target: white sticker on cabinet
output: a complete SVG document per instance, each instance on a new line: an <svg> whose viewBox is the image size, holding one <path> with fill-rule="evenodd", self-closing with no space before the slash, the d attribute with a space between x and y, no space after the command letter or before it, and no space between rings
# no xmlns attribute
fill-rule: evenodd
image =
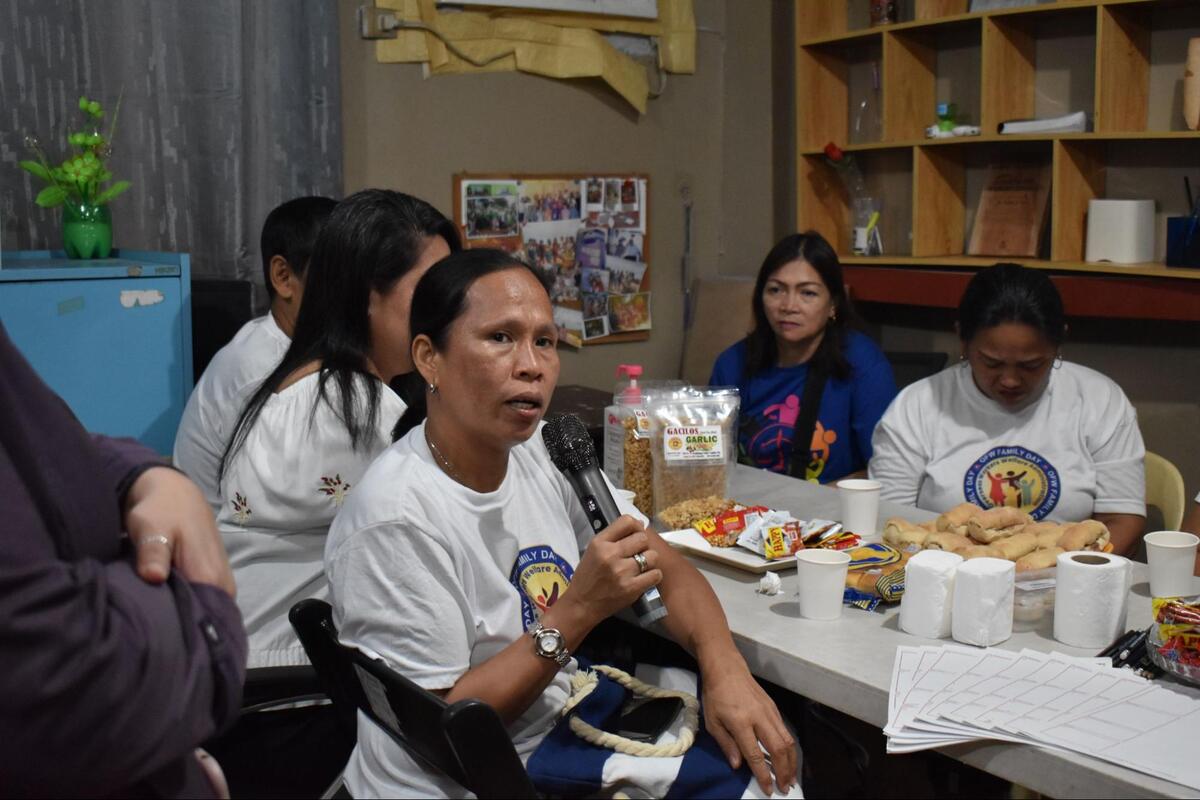
<svg viewBox="0 0 1200 800"><path fill-rule="evenodd" d="M120 293L120 304L125 308L132 308L138 306L146 306L155 305L164 302L164 296L160 290L122 290Z"/></svg>

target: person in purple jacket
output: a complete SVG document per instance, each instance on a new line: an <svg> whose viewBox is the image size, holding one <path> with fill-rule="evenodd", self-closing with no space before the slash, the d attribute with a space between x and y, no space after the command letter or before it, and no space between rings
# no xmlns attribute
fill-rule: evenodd
<svg viewBox="0 0 1200 800"><path fill-rule="evenodd" d="M87 434L63 401L46 386L16 349L0 323L0 547L0 794L7 796L80 796L213 797L222 792L219 768L195 747L233 721L240 707L247 643L236 604L233 579L210 511L197 486L137 443Z"/></svg>

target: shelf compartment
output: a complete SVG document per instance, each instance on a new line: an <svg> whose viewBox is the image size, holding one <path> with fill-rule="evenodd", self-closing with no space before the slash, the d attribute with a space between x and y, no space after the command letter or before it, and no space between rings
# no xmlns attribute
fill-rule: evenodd
<svg viewBox="0 0 1200 800"><path fill-rule="evenodd" d="M954 102L957 106L962 122L978 123L980 88L980 26L976 19L967 22L927 29L886 32L883 39L884 78L889 82L889 89L884 95L884 142L921 140L927 127L936 122L936 105L940 102Z"/></svg>
<svg viewBox="0 0 1200 800"><path fill-rule="evenodd" d="M897 151L874 151L857 155L867 189L871 197L878 199L881 207L879 225L885 253L907 257L911 251L910 240L913 220L912 191L913 160L911 148ZM821 155L802 156L799 163L798 230L812 229L822 234L839 254L851 253L853 220L849 197L836 171Z"/></svg>
<svg viewBox="0 0 1200 800"><path fill-rule="evenodd" d="M914 257L947 256L962 254L964 248L966 225L966 151L960 148L938 148L920 147L915 150L913 158L913 228L912 251Z"/></svg>
<svg viewBox="0 0 1200 800"><path fill-rule="evenodd" d="M1078 110L1094 113L1095 102L1096 12L1094 7L1072 4L1053 4L1056 14L1013 14L988 16L983 19L981 85L981 128L985 134L997 134L999 123L1011 120L1055 116Z"/></svg>
<svg viewBox="0 0 1200 800"><path fill-rule="evenodd" d="M1150 9L1145 6L1113 6L1099 8L1097 26L1097 50L1095 132L1102 133L1120 131L1143 131L1147 129L1149 107L1150 61Z"/></svg>
<svg viewBox="0 0 1200 800"><path fill-rule="evenodd" d="M1051 260L1056 261L1079 262L1085 258L1086 236L1086 220L1090 199L1105 197L1105 175L1104 166L1106 147L1103 142L1075 141L1058 141L1053 146L1052 208L1051 219Z"/></svg>

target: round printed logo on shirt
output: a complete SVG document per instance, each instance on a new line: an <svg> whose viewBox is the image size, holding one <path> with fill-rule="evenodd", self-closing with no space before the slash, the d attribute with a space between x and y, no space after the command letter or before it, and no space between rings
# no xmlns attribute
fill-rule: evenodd
<svg viewBox="0 0 1200 800"><path fill-rule="evenodd" d="M992 448L968 467L964 481L964 496L966 500L984 508L1007 506L1023 510L1037 520L1041 520L1055 508L1060 499L1061 489L1059 474L1052 464L1036 452L1017 446Z"/></svg>
<svg viewBox="0 0 1200 800"><path fill-rule="evenodd" d="M522 608L522 624L524 630L529 630L546 610L560 598L568 586L573 575L573 568L549 546L540 545L521 549L508 579L520 593Z"/></svg>

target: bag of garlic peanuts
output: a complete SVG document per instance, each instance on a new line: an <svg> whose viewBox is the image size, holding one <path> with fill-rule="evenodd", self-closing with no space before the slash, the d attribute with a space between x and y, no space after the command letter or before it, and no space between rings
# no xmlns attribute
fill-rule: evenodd
<svg viewBox="0 0 1200 800"><path fill-rule="evenodd" d="M651 426L650 452L652 465L654 513L681 502L713 495L728 497L728 488L737 453L737 426L740 397L736 387L690 387L655 395L646 404Z"/></svg>

